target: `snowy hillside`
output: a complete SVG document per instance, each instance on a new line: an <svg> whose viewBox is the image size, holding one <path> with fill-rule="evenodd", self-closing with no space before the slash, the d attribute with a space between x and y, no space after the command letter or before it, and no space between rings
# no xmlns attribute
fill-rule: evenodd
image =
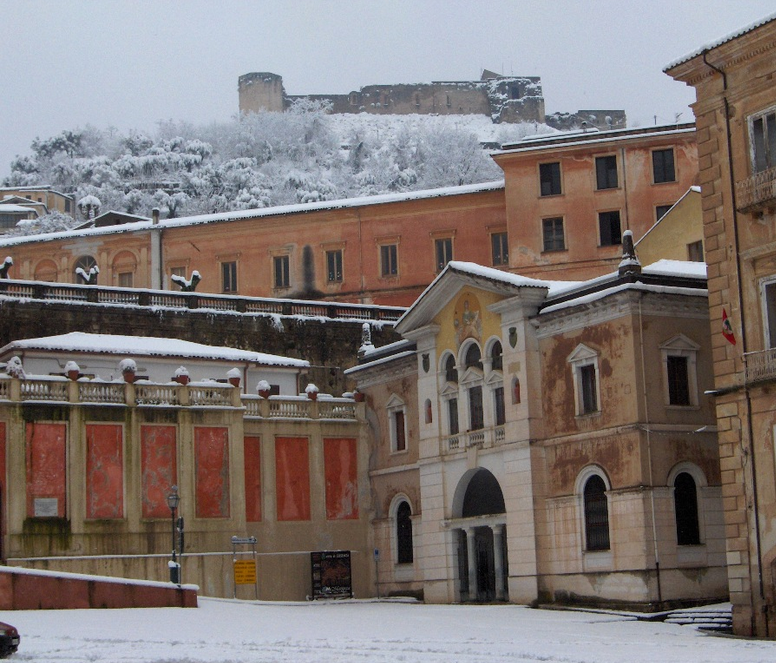
<svg viewBox="0 0 776 663"><path fill-rule="evenodd" d="M224 123L197 127L183 123L162 122L152 134L88 127L33 141L30 155L14 159L4 187L46 184L81 199L90 195L99 199L101 211L114 210L148 217L153 207L159 207L164 218L403 192L479 183L498 179L503 175L489 156L487 148L553 130L543 124L493 124L486 116L354 115L328 115L322 105L304 100L296 103L289 112L252 114ZM63 224L61 215L38 224L27 224L16 232L27 233L46 230L49 223Z"/></svg>

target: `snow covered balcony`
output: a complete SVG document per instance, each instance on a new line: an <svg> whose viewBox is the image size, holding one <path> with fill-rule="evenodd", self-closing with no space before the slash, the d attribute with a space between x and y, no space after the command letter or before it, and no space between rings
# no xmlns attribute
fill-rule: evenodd
<svg viewBox="0 0 776 663"><path fill-rule="evenodd" d="M315 401L305 396L271 396L265 399L255 395L241 393L239 388L216 382L205 382L182 384L139 381L134 383L81 379L73 381L57 376L29 376L21 379L0 375L0 401L25 402L76 403L94 405L110 405L212 408L243 408L245 418L261 419L359 421L358 410L359 404L351 397L334 397L323 394Z"/></svg>
<svg viewBox="0 0 776 663"><path fill-rule="evenodd" d="M323 419L345 421L358 421L358 405L353 398L346 397L336 398L325 395L321 395L319 400L312 400L305 396L272 396L265 398L243 393L242 398L246 418L267 419Z"/></svg>
<svg viewBox="0 0 776 663"><path fill-rule="evenodd" d="M744 213L758 212L768 208L776 207L776 168L771 168L757 173L746 179L736 183L737 210Z"/></svg>

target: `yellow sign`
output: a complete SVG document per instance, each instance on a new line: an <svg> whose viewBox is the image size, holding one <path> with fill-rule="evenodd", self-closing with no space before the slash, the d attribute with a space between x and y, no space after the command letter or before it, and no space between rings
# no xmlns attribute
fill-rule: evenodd
<svg viewBox="0 0 776 663"><path fill-rule="evenodd" d="M234 574L235 584L256 584L256 562L253 560L234 560Z"/></svg>

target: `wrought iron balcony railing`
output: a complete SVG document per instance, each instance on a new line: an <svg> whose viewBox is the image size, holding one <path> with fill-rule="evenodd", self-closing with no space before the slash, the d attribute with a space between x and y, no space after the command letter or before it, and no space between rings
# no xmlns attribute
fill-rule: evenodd
<svg viewBox="0 0 776 663"><path fill-rule="evenodd" d="M747 213L759 211L769 207L776 207L776 168L771 168L755 174L748 178L736 183L736 191L737 209L741 212Z"/></svg>

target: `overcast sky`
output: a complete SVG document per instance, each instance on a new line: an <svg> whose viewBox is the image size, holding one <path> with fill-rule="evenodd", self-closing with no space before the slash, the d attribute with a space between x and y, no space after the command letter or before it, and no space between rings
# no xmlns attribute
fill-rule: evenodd
<svg viewBox="0 0 776 663"><path fill-rule="evenodd" d="M267 71L282 75L287 93L346 93L365 85L477 79L484 68L507 74L541 76L547 112L597 108L626 109L630 127L670 122L681 112L680 121L692 121L693 91L662 73L663 67L673 60L775 11L771 0L289 0L0 0L3 29L0 41L0 177L8 174L13 156L28 153L31 140L88 125L152 131L161 119L185 120L197 124L228 120L238 112L237 78L246 72Z"/></svg>

